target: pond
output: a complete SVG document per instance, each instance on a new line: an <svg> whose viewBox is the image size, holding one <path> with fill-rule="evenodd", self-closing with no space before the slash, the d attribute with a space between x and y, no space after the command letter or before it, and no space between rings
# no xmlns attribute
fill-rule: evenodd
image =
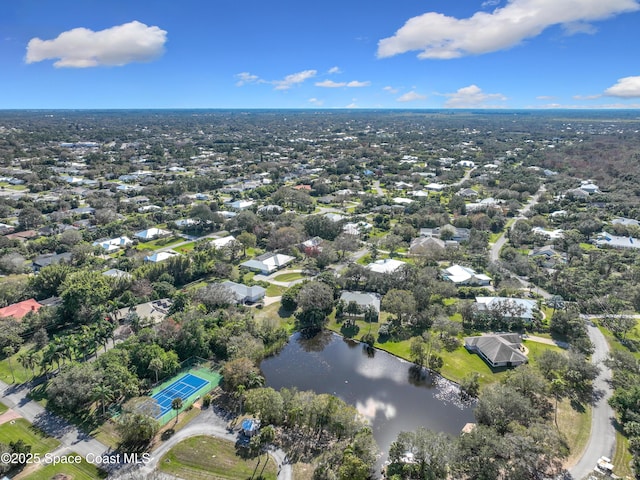
<svg viewBox="0 0 640 480"><path fill-rule="evenodd" d="M401 431L412 431L421 426L433 430L458 435L465 424L474 420L471 406L460 401L458 387L441 377L422 372L416 375L412 364L383 351L367 349L363 344L346 339L336 334L325 331L308 340L299 333L294 334L279 355L265 359L260 365L267 385L277 390L284 387L332 394L357 407L358 411L370 420L375 438L384 455L381 460L385 460L390 445Z"/></svg>

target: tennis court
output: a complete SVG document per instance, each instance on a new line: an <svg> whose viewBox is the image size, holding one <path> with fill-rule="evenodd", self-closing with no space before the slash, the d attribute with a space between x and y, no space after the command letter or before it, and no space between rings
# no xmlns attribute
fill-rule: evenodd
<svg viewBox="0 0 640 480"><path fill-rule="evenodd" d="M189 397L204 387L209 385L210 382L188 372L187 374L175 381L152 396L157 402L160 407L161 411L157 418L161 417L172 410L172 401L176 398L181 398L185 403Z"/></svg>

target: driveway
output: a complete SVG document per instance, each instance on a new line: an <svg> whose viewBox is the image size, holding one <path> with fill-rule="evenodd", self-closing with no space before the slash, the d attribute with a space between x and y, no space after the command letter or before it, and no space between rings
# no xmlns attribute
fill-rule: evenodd
<svg viewBox="0 0 640 480"><path fill-rule="evenodd" d="M236 432L231 433L227 428L228 420L224 418L213 409L209 408L204 410L188 424L169 439L161 444L158 448L152 451L150 461L134 470L141 478L148 478L156 468L162 457L173 447L181 441L194 436L207 435L230 441L235 443L237 436ZM278 467L278 480L293 480L292 468L290 464L286 463L286 455L282 450L276 449L272 449L268 452L275 461ZM114 478L119 478L121 474L111 477ZM132 473L131 469L124 475ZM135 478L139 478L136 474Z"/></svg>
<svg viewBox="0 0 640 480"><path fill-rule="evenodd" d="M596 465L597 460L602 456L613 458L616 446L616 434L613 422L614 412L607 402L613 393L610 384L612 374L610 369L603 364L609 353L609 346L604 336L596 326L587 325L589 337L595 346L595 351L592 357L592 362L600 367L600 373L594 382L594 389L596 393L592 413L591 433L586 447L580 459L570 470L571 478L581 480L591 473Z"/></svg>

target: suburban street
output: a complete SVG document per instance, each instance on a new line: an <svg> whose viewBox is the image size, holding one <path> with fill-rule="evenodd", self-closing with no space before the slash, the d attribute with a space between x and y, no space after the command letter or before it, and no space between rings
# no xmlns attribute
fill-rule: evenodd
<svg viewBox="0 0 640 480"><path fill-rule="evenodd" d="M228 421L217 413L211 408L204 410L188 424L176 433L151 453L151 458L149 462L133 470L129 469L116 474L111 478L119 478L134 472L141 475L145 478L150 475L156 468L163 455L167 453L170 449L183 440L194 436L205 435L212 436L233 442L237 441L237 431L230 432L227 427ZM291 465L287 463L285 459L286 455L282 450L276 449L271 449L268 453L275 461L278 466L278 480L292 480L293 477Z"/></svg>
<svg viewBox="0 0 640 480"><path fill-rule="evenodd" d="M527 219L526 215L538 202L541 196L546 190L544 183L530 199L526 205L519 211L519 215L513 219L510 229L513 229L517 221L521 219ZM507 240L507 229L490 247L490 262L497 262L499 259L499 255L502 248L505 244Z"/></svg>
<svg viewBox="0 0 640 480"><path fill-rule="evenodd" d="M592 357L592 362L600 367L600 372L594 383L594 389L596 393L596 398L592 412L592 422L589 440L581 458L570 470L571 477L576 480L583 480L594 468L598 459L602 456L612 458L615 450L616 442L615 428L613 424L614 412L607 402L613 393L610 386L611 376L611 370L602 363L608 357L609 347L604 336L597 327L589 324L587 326L589 336L595 347L595 351Z"/></svg>

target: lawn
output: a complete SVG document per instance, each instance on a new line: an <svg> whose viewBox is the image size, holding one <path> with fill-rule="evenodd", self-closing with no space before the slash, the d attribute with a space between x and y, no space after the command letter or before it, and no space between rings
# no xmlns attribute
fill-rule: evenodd
<svg viewBox="0 0 640 480"><path fill-rule="evenodd" d="M253 309L255 319L259 321L267 319L276 319L280 322L280 326L286 329L289 334L292 334L295 330L295 319L292 311L289 311L282 308L280 302L276 302L260 309Z"/></svg>
<svg viewBox="0 0 640 480"><path fill-rule="evenodd" d="M157 250L163 248L169 247L172 245L179 243L184 242L184 239L180 237L171 237L167 238L162 238L146 242L141 242L135 247L139 250Z"/></svg>
<svg viewBox="0 0 640 480"><path fill-rule="evenodd" d="M287 289L287 287L280 286L271 284L266 290L266 296L273 297L277 296L281 296Z"/></svg>
<svg viewBox="0 0 640 480"><path fill-rule="evenodd" d="M22 418L0 425L0 443L8 444L12 441L16 441L22 439L27 445L31 445L31 452L36 453L43 454L54 449L59 445L59 441L54 438L45 436L41 431L34 427L26 420Z"/></svg>
<svg viewBox="0 0 640 480"><path fill-rule="evenodd" d="M592 408L587 408L581 411L574 408L569 400L566 399L558 403L558 428L563 433L567 440L570 450L569 458L567 460L567 464L572 465L576 463L580 458L588 442L591 430L592 412Z"/></svg>
<svg viewBox="0 0 640 480"><path fill-rule="evenodd" d="M177 252L182 254L190 252L195 248L196 243L197 242L193 241L177 247L175 249Z"/></svg>
<svg viewBox="0 0 640 480"><path fill-rule="evenodd" d="M302 273L298 272L291 272L289 273L285 273L274 277L273 280L280 282L290 282L301 279L305 278L305 277Z"/></svg>
<svg viewBox="0 0 640 480"><path fill-rule="evenodd" d="M187 480L193 479L210 478L229 480L244 480L251 478L256 478L261 472L263 478L275 480L277 475L277 466L271 457L264 455L249 459L244 459L237 455L235 445L231 442L216 438L204 436L196 436L183 441L170 450L159 462L159 470ZM254 477L254 470L258 474Z"/></svg>
<svg viewBox="0 0 640 480"><path fill-rule="evenodd" d="M54 478L66 478L76 480L92 480L106 478L107 474L92 464L88 463L83 459L79 464L65 464L61 463L57 465L50 464L42 468L37 469L29 473L17 475L16 479L25 480L50 480ZM77 454L71 454L65 457L75 456Z"/></svg>
<svg viewBox="0 0 640 480"><path fill-rule="evenodd" d="M30 344L21 346L20 350L10 357L11 368L9 364L9 359L6 358L0 361L0 379L6 383L10 384L13 383L13 377L15 377L15 383L18 384L31 380L32 376L31 370L25 369L18 360L19 355L32 347L32 344ZM13 376L12 375L11 370L13 370Z"/></svg>
<svg viewBox="0 0 640 480"><path fill-rule="evenodd" d="M8 407L2 403L0 403L0 414L2 414L8 410Z"/></svg>

